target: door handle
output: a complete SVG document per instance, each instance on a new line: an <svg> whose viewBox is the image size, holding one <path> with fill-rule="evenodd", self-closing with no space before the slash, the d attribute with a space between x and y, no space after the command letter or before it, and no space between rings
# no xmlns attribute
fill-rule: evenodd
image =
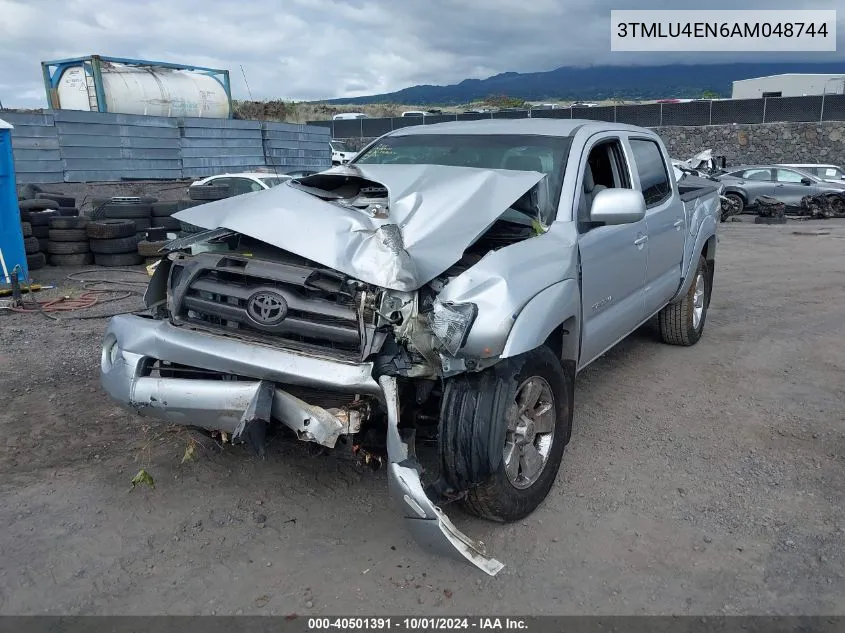
<svg viewBox="0 0 845 633"><path fill-rule="evenodd" d="M633 244L638 247L644 244L648 240L648 236L643 235L635 240L634 240Z"/></svg>
<svg viewBox="0 0 845 633"><path fill-rule="evenodd" d="M682 226L684 222L683 223L683 219L677 219L673 224L674 227L678 229L680 229Z"/></svg>

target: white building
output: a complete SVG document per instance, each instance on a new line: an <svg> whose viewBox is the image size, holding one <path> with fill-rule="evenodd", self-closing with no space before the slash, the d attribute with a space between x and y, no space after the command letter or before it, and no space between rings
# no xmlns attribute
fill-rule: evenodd
<svg viewBox="0 0 845 633"><path fill-rule="evenodd" d="M842 74L786 74L747 79L733 82L732 99L749 99L767 97L786 97L831 94L845 94L845 67Z"/></svg>

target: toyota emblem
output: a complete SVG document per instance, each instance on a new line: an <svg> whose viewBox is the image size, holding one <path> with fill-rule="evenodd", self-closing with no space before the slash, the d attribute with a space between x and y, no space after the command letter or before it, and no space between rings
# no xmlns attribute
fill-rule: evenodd
<svg viewBox="0 0 845 633"><path fill-rule="evenodd" d="M254 293L249 298L247 302L246 311L249 317L256 323L263 326L273 326L282 322L286 317L288 306L283 296L276 292L272 291L263 290Z"/></svg>

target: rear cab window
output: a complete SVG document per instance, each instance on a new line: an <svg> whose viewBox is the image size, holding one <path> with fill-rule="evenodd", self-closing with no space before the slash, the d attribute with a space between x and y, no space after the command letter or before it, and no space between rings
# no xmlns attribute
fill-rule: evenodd
<svg viewBox="0 0 845 633"><path fill-rule="evenodd" d="M659 205L668 200L672 195L671 182L665 160L658 144L653 140L637 138L630 138L629 142L632 150L636 171L639 176L640 184L647 208L651 208Z"/></svg>

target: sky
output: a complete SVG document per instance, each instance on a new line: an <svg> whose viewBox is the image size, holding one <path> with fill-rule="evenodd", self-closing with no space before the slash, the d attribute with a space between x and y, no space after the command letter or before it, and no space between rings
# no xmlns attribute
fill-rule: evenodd
<svg viewBox="0 0 845 633"><path fill-rule="evenodd" d="M506 71L526 72L550 70L562 66L587 66L597 64L721 63L732 61L842 61L845 69L845 9L837 14L837 53L759 54L610 53L610 9L679 9L692 8L797 9L793 0L745 0L740 7L736 1L710 0L706 2L641 0L248 0L0 0L0 100L4 107L46 107L40 61L94 54L199 65L230 70L234 98L313 100L384 93L419 84L453 84L467 78L483 78ZM841 0L814 0L812 9L842 9Z"/></svg>

